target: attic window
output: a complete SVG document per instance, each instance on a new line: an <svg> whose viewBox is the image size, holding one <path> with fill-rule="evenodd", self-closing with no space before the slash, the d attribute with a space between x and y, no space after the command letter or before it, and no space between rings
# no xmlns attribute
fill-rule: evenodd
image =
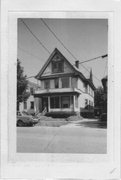
<svg viewBox="0 0 121 180"><path fill-rule="evenodd" d="M52 61L52 73L59 73L64 72L64 61L62 60L58 60L60 61Z"/></svg>

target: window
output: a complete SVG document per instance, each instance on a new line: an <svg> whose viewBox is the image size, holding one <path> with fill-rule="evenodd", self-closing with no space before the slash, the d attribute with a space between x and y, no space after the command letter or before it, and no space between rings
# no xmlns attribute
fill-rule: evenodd
<svg viewBox="0 0 121 180"><path fill-rule="evenodd" d="M56 97L50 97L50 108L59 108L59 96L54 96Z"/></svg>
<svg viewBox="0 0 121 180"><path fill-rule="evenodd" d="M88 99L85 99L85 106L89 105L88 104Z"/></svg>
<svg viewBox="0 0 121 180"><path fill-rule="evenodd" d="M63 77L61 78L62 84L62 88L69 88L69 77Z"/></svg>
<svg viewBox="0 0 121 180"><path fill-rule="evenodd" d="M27 103L28 102L24 101L24 109L27 109Z"/></svg>
<svg viewBox="0 0 121 180"><path fill-rule="evenodd" d="M44 83L44 87L45 89L49 89L50 87L50 80L45 80Z"/></svg>
<svg viewBox="0 0 121 180"><path fill-rule="evenodd" d="M64 71L64 61L62 60L58 61L52 61L52 73L60 73Z"/></svg>
<svg viewBox="0 0 121 180"><path fill-rule="evenodd" d="M77 78L73 77L71 79L71 87L73 88L77 88Z"/></svg>
<svg viewBox="0 0 121 180"><path fill-rule="evenodd" d="M31 95L35 94L34 93L34 88L32 87L31 86L30 91Z"/></svg>
<svg viewBox="0 0 121 180"><path fill-rule="evenodd" d="M59 88L59 78L56 78L54 81L55 84L55 88Z"/></svg>
<svg viewBox="0 0 121 180"><path fill-rule="evenodd" d="M34 102L32 100L30 103L30 108L33 109L34 109Z"/></svg>
<svg viewBox="0 0 121 180"><path fill-rule="evenodd" d="M64 108L70 108L70 96L62 96L61 99L61 107Z"/></svg>
<svg viewBox="0 0 121 180"><path fill-rule="evenodd" d="M50 97L50 108L54 108L54 97Z"/></svg>

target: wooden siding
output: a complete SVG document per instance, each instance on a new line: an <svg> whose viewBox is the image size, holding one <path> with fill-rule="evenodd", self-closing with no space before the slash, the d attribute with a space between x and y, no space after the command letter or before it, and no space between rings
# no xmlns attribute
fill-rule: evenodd
<svg viewBox="0 0 121 180"><path fill-rule="evenodd" d="M53 74L52 71L52 63L50 62L45 70L42 75L42 77L45 76L45 77ZM74 73L74 72L70 65L65 61L64 62L64 72L62 73ZM56 74L58 74L57 72Z"/></svg>

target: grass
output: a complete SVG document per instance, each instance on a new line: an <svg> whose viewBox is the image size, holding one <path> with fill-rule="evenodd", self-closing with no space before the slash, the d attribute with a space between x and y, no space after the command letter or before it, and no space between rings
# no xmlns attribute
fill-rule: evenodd
<svg viewBox="0 0 121 180"><path fill-rule="evenodd" d="M42 126L55 127L59 127L63 125L65 125L69 123L66 119L55 119L51 120L39 120L39 122L35 125L38 126Z"/></svg>
<svg viewBox="0 0 121 180"><path fill-rule="evenodd" d="M58 117L54 118L55 117L40 116L39 119L38 124L37 122L36 126L42 126L55 127L59 127L63 125L65 125L71 122L72 121L76 121L80 119L82 119L82 117L78 115L72 115L74 116L70 116L66 118L64 117L56 118Z"/></svg>

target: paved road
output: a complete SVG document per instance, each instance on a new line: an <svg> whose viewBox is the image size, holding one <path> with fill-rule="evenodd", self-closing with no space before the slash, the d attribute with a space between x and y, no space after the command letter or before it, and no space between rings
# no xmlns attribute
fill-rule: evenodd
<svg viewBox="0 0 121 180"><path fill-rule="evenodd" d="M76 127L74 123L71 123L74 125L69 125L58 127L42 127L38 126L32 127L21 127L17 128L17 150L18 152L37 153L92 153L101 154L106 153L106 129L87 127L81 126L77 126Z"/></svg>

